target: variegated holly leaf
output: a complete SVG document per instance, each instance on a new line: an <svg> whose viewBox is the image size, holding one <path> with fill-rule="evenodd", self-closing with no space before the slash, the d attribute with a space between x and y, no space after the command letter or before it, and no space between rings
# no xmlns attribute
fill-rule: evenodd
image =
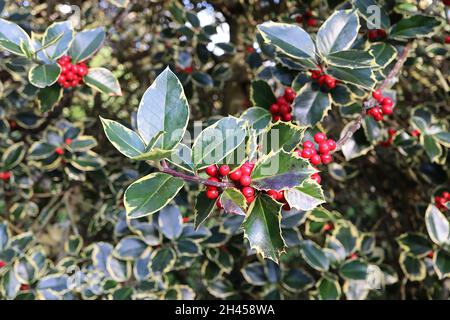
<svg viewBox="0 0 450 320"><path fill-rule="evenodd" d="M307 160L298 157L281 149L275 153L271 153L267 156L261 159L256 165L251 175L253 187L262 190L280 190L292 188L300 185L312 175L316 171Z"/></svg>
<svg viewBox="0 0 450 320"><path fill-rule="evenodd" d="M198 229L201 224L210 216L216 206L216 201L210 199L206 197L206 192L202 192L197 195L194 210L194 215L195 219L194 224L196 229Z"/></svg>
<svg viewBox="0 0 450 320"><path fill-rule="evenodd" d="M256 80L252 82L250 95L252 102L254 106L262 108L268 110L272 104L276 102L276 98L271 88L267 82L263 80Z"/></svg>
<svg viewBox="0 0 450 320"><path fill-rule="evenodd" d="M435 17L422 15L418 14L402 19L394 25L392 27L390 31L389 36L394 39L403 40L411 38L431 37L438 29L443 23Z"/></svg>
<svg viewBox="0 0 450 320"><path fill-rule="evenodd" d="M245 216L245 210L247 206L245 197L238 189L234 188L227 188L221 193L220 198L220 202L225 212Z"/></svg>
<svg viewBox="0 0 450 320"><path fill-rule="evenodd" d="M281 217L281 204L277 202L267 195L263 194L257 197L251 204L246 217L242 225L244 232L244 237L248 239L251 247L263 256L263 258L269 258L276 262L278 262L279 255L285 251L285 243L282 237L280 225Z"/></svg>
<svg viewBox="0 0 450 320"><path fill-rule="evenodd" d="M304 211L308 211L314 209L320 204L325 203L325 199L322 188L316 181L312 180L306 180L300 186L289 189L285 192L285 197L290 207L293 208Z"/></svg>
<svg viewBox="0 0 450 320"><path fill-rule="evenodd" d="M317 89L310 83L308 83L302 88L295 99L293 106L294 108L294 114L296 119L301 126L314 126L322 120L326 115L331 108L331 99L330 94Z"/></svg>

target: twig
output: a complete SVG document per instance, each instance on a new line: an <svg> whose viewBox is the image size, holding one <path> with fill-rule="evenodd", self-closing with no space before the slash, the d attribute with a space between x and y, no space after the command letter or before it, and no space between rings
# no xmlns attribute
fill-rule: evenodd
<svg viewBox="0 0 450 320"><path fill-rule="evenodd" d="M165 160L161 161L162 168L161 172L163 172L182 179L186 181L194 182L199 184L203 184L207 186L210 186L222 188L232 187L234 185L233 184L226 182L216 182L201 178L197 176L189 175L182 173L170 168Z"/></svg>
<svg viewBox="0 0 450 320"><path fill-rule="evenodd" d="M353 124L349 127L345 133L336 143L336 148L335 152L341 150L343 145L345 145L348 141L353 135L361 126L362 120L366 114L366 110L372 107L375 103L375 99L371 98L364 102L362 110ZM408 56L409 51L411 47L411 43L408 43L403 50L403 51L396 63L386 78L381 84L378 88L381 91L391 85L394 78L399 72L402 67Z"/></svg>

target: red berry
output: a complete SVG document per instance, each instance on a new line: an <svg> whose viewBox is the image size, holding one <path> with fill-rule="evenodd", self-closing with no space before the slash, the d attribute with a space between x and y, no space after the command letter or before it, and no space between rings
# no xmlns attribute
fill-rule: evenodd
<svg viewBox="0 0 450 320"><path fill-rule="evenodd" d="M246 197L246 202L249 204L254 201L255 197L253 196L249 197Z"/></svg>
<svg viewBox="0 0 450 320"><path fill-rule="evenodd" d="M310 17L312 17L312 13L311 9L307 9L305 12L305 16L309 18Z"/></svg>
<svg viewBox="0 0 450 320"><path fill-rule="evenodd" d="M381 90L374 90L372 93L372 97L379 102L381 102L383 98Z"/></svg>
<svg viewBox="0 0 450 320"><path fill-rule="evenodd" d="M20 289L20 291L26 291L30 289L30 286L26 284L21 284Z"/></svg>
<svg viewBox="0 0 450 320"><path fill-rule="evenodd" d="M247 46L246 49L247 53L251 54L252 53L254 52L254 48L251 46Z"/></svg>
<svg viewBox="0 0 450 320"><path fill-rule="evenodd" d="M64 150L62 148L58 147L55 149L55 152L59 155L63 155L64 154Z"/></svg>
<svg viewBox="0 0 450 320"><path fill-rule="evenodd" d="M239 181L241 185L245 187L245 186L249 186L251 183L251 177L247 175L242 175Z"/></svg>
<svg viewBox="0 0 450 320"><path fill-rule="evenodd" d="M428 258L432 259L434 255L434 252L433 251L429 251L427 255Z"/></svg>
<svg viewBox="0 0 450 320"><path fill-rule="evenodd" d="M301 23L303 22L303 19L301 15L297 15L295 18L296 22L300 24Z"/></svg>
<svg viewBox="0 0 450 320"><path fill-rule="evenodd" d="M372 29L368 31L368 37L369 41L376 41L378 38L378 33L376 29Z"/></svg>
<svg viewBox="0 0 450 320"><path fill-rule="evenodd" d="M450 199L450 192L445 191L445 192L442 193L442 197L448 200Z"/></svg>
<svg viewBox="0 0 450 320"><path fill-rule="evenodd" d="M350 259L356 259L357 258L357 254L355 253L353 253L350 255Z"/></svg>
<svg viewBox="0 0 450 320"><path fill-rule="evenodd" d="M417 137L420 136L420 130L416 129L412 131L411 134L413 137Z"/></svg>
<svg viewBox="0 0 450 320"><path fill-rule="evenodd" d="M382 107L381 108L384 115L391 115L393 112L393 108L392 106L382 105Z"/></svg>
<svg viewBox="0 0 450 320"><path fill-rule="evenodd" d="M215 187L214 189L210 187L208 187L208 189L206 193L207 198L212 200L217 198L219 194L218 190Z"/></svg>
<svg viewBox="0 0 450 320"><path fill-rule="evenodd" d="M270 106L270 111L272 114L276 114L278 113L280 108L278 104L275 103Z"/></svg>
<svg viewBox="0 0 450 320"><path fill-rule="evenodd" d="M332 162L332 156L329 154L322 154L321 157L322 162L325 166L326 165Z"/></svg>
<svg viewBox="0 0 450 320"><path fill-rule="evenodd" d="M382 39L386 38L387 34L385 30L383 29L377 29L376 32L377 30L377 35L378 39Z"/></svg>
<svg viewBox="0 0 450 320"><path fill-rule="evenodd" d="M192 74L193 70L193 67L191 66L189 66L183 69L183 71L187 74Z"/></svg>
<svg viewBox="0 0 450 320"><path fill-rule="evenodd" d="M4 261L0 260L0 268L2 268L8 264Z"/></svg>
<svg viewBox="0 0 450 320"><path fill-rule="evenodd" d="M230 171L230 167L227 165L221 165L219 169L219 172L221 176L226 176L228 175Z"/></svg>
<svg viewBox="0 0 450 320"><path fill-rule="evenodd" d="M207 170L205 170L208 175L212 177L217 175L218 169L216 165L210 165L210 166L205 169Z"/></svg>
<svg viewBox="0 0 450 320"><path fill-rule="evenodd" d="M311 179L314 180L319 184L321 183L321 178L319 174L317 173L315 173L311 175Z"/></svg>
<svg viewBox="0 0 450 320"><path fill-rule="evenodd" d="M323 231L329 231L333 229L333 225L330 223L328 223L323 226Z"/></svg>
<svg viewBox="0 0 450 320"><path fill-rule="evenodd" d="M392 128L388 128L388 134L391 136L395 135L396 131L396 130Z"/></svg>
<svg viewBox="0 0 450 320"><path fill-rule="evenodd" d="M289 114L284 114L282 117L283 121L288 122L292 121L293 118L291 114L287 113Z"/></svg>
<svg viewBox="0 0 450 320"><path fill-rule="evenodd" d="M308 148L304 148L301 152L301 157L305 159L309 159L309 158L314 155L313 154L312 149Z"/></svg>
<svg viewBox="0 0 450 320"><path fill-rule="evenodd" d="M233 171L229 176L231 180L236 181L240 180L240 179L242 175L242 173L240 169L236 169L238 170Z"/></svg>
<svg viewBox="0 0 450 320"><path fill-rule="evenodd" d="M393 105L393 100L389 97L384 97L382 101L381 100L381 105L384 106L388 106L392 107Z"/></svg>
<svg viewBox="0 0 450 320"><path fill-rule="evenodd" d="M67 138L65 140L65 144L70 145L71 145L73 141L71 140L73 139Z"/></svg>
<svg viewBox="0 0 450 320"><path fill-rule="evenodd" d="M242 194L246 197L253 197L255 193L253 188L247 186L242 189Z"/></svg>
<svg viewBox="0 0 450 320"><path fill-rule="evenodd" d="M183 223L188 223L189 221L189 217L183 217L182 219Z"/></svg>
<svg viewBox="0 0 450 320"><path fill-rule="evenodd" d="M278 192L275 190L268 190L267 193L269 196L276 200L277 200L278 196Z"/></svg>
<svg viewBox="0 0 450 320"><path fill-rule="evenodd" d="M291 206L290 208L289 203L288 205L287 203L283 205L282 208L284 211L290 211L291 210Z"/></svg>
<svg viewBox="0 0 450 320"><path fill-rule="evenodd" d="M320 144L320 143L325 141L327 138L325 134L321 132L319 132L314 135L314 140L315 142Z"/></svg>
<svg viewBox="0 0 450 320"><path fill-rule="evenodd" d="M278 192L277 196L277 200L281 202L286 202L285 196L284 194L284 190L282 190Z"/></svg>
<svg viewBox="0 0 450 320"><path fill-rule="evenodd" d="M6 171L4 172L0 172L0 180L7 181L11 178L11 174L12 175L10 171Z"/></svg>
<svg viewBox="0 0 450 320"><path fill-rule="evenodd" d="M208 181L215 182L220 182L218 178L214 177L210 177L209 179L208 177Z"/></svg>
<svg viewBox="0 0 450 320"><path fill-rule="evenodd" d="M310 160L311 164L316 165L320 165L322 161L321 160L321 156L317 154L316 154L312 156L311 156Z"/></svg>
<svg viewBox="0 0 450 320"><path fill-rule="evenodd" d="M323 142L319 144L319 148L318 149L321 154L328 154L330 150L329 146L327 141Z"/></svg>
<svg viewBox="0 0 450 320"><path fill-rule="evenodd" d="M252 168L248 166L243 165L240 169L242 174L242 176L250 176L250 175L252 172Z"/></svg>
<svg viewBox="0 0 450 320"><path fill-rule="evenodd" d="M319 79L321 75L321 71L319 70L312 70L311 73L311 79L315 80Z"/></svg>
<svg viewBox="0 0 450 320"><path fill-rule="evenodd" d="M336 142L334 140L330 139L329 139L326 141L328 145L330 151L334 151L336 148Z"/></svg>
<svg viewBox="0 0 450 320"><path fill-rule="evenodd" d="M287 92L285 92L284 96L287 101L291 103L293 102L296 96L296 94L291 88L292 92L291 91Z"/></svg>
<svg viewBox="0 0 450 320"><path fill-rule="evenodd" d="M446 36L444 40L444 41L446 44L450 44L450 36Z"/></svg>
<svg viewBox="0 0 450 320"><path fill-rule="evenodd" d="M289 113L289 106L287 105L281 105L279 109L279 113L281 113L283 115Z"/></svg>
<svg viewBox="0 0 450 320"><path fill-rule="evenodd" d="M288 103L284 97L282 96L280 97L278 97L276 103L280 106L285 105L289 104Z"/></svg>
<svg viewBox="0 0 450 320"><path fill-rule="evenodd" d="M303 143L303 147L305 148L309 148L310 149L314 148L314 143L310 141L306 141Z"/></svg>
<svg viewBox="0 0 450 320"><path fill-rule="evenodd" d="M308 26L313 27L315 27L317 24L317 20L313 18L311 18L307 19L307 22L306 22Z"/></svg>
<svg viewBox="0 0 450 320"><path fill-rule="evenodd" d="M274 122L277 122L281 120L281 116L278 115L274 115L272 118Z"/></svg>
<svg viewBox="0 0 450 320"><path fill-rule="evenodd" d="M219 209L223 209L223 207L220 201L220 200L219 198L216 202L216 207Z"/></svg>
<svg viewBox="0 0 450 320"><path fill-rule="evenodd" d="M247 161L243 164L243 167L249 167L252 171L255 165L254 163Z"/></svg>
<svg viewBox="0 0 450 320"><path fill-rule="evenodd" d="M326 76L324 80L325 85L330 89L334 89L336 86L336 80L333 78L329 76Z"/></svg>
<svg viewBox="0 0 450 320"><path fill-rule="evenodd" d="M296 94L295 93L295 91L290 87L286 87L284 91L284 95Z"/></svg>

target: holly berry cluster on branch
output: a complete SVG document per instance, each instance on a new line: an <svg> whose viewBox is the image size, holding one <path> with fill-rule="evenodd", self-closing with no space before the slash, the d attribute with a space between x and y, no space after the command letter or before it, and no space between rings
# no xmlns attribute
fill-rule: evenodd
<svg viewBox="0 0 450 320"><path fill-rule="evenodd" d="M442 211L446 211L448 209L446 205L446 203L450 201L450 192L446 191L445 191L443 192L442 192L441 196L437 196L434 198L436 207L440 210Z"/></svg>
<svg viewBox="0 0 450 320"><path fill-rule="evenodd" d="M226 178L234 183L235 187L239 189L246 199L246 202L249 203L253 202L255 194L254 188L250 187L251 181L252 181L250 176L254 167L254 163L246 162L240 167L232 171L228 165L222 165L219 167L216 165L212 165L206 168L205 172L209 175L208 181L215 182L222 182L224 178ZM207 198L213 200L219 197L219 189L214 186L207 186L207 190L206 194ZM223 208L219 201L217 201L217 205L219 208Z"/></svg>
<svg viewBox="0 0 450 320"><path fill-rule="evenodd" d="M298 156L309 160L312 165L318 165L322 164L326 165L332 162L332 157L330 153L336 149L336 142L331 139L327 139L327 136L323 132L319 132L314 135L314 141L318 144L317 151L313 142L308 140L303 142L303 149L298 149L297 152Z"/></svg>
<svg viewBox="0 0 450 320"><path fill-rule="evenodd" d="M324 73L322 69L318 69L320 70L310 70L311 74L311 79L316 81L322 88L330 90L335 88L337 83L336 79L329 75L325 74Z"/></svg>
<svg viewBox="0 0 450 320"><path fill-rule="evenodd" d="M83 61L77 64L72 64L70 56L65 55L61 57L58 61L58 63L61 67L61 73L57 81L64 88L68 88L75 87L82 82L83 78L88 74L89 70L87 66Z"/></svg>
<svg viewBox="0 0 450 320"><path fill-rule="evenodd" d="M380 41L386 38L387 36L387 34L385 30L381 29L370 29L368 32L368 38L370 42Z"/></svg>
<svg viewBox="0 0 450 320"><path fill-rule="evenodd" d="M0 172L0 180L6 181L10 181L8 180L10 179L12 175L10 171L3 171L5 172Z"/></svg>
<svg viewBox="0 0 450 320"><path fill-rule="evenodd" d="M280 121L288 122L292 121L293 117L291 113L292 111L292 107L291 105L294 100L296 96L295 92L292 88L288 87L284 90L284 95L277 98L277 101L271 105L270 110L274 122Z"/></svg>
<svg viewBox="0 0 450 320"><path fill-rule="evenodd" d="M372 92L372 97L380 104L370 108L367 112L367 114L372 117L377 121L381 121L384 120L384 116L387 115L391 115L393 112L393 100L389 97L383 97L382 93L380 90L376 90Z"/></svg>

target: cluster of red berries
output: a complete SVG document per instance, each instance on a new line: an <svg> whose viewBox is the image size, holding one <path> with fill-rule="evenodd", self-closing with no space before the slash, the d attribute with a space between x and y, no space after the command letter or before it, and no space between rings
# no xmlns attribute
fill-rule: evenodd
<svg viewBox="0 0 450 320"><path fill-rule="evenodd" d="M382 40L386 38L387 36L387 34L385 30L381 29L370 29L368 32L368 37L369 41L373 42Z"/></svg>
<svg viewBox="0 0 450 320"><path fill-rule="evenodd" d="M316 19L312 17L312 13L310 9L306 10L306 11L304 15L302 15L300 14L295 17L297 23L301 24L304 20L308 26L313 27L317 26L317 21ZM305 19L302 18L304 17Z"/></svg>
<svg viewBox="0 0 450 320"><path fill-rule="evenodd" d="M335 88L337 83L336 79L329 75L324 74L323 70L319 69L321 70L310 70L311 74L311 79L317 81L318 84L323 88L329 89L330 90Z"/></svg>
<svg viewBox="0 0 450 320"><path fill-rule="evenodd" d="M282 209L286 211L289 211L291 208L287 202L287 201L284 194L284 190L279 191L275 190L268 190L266 193L270 196L275 200L279 202L283 203Z"/></svg>
<svg viewBox="0 0 450 320"><path fill-rule="evenodd" d="M336 149L336 142L331 139L327 139L326 134L319 132L314 135L314 141L319 145L316 151L315 146L312 141L304 141L303 145L303 149L298 149L297 152L298 156L309 160L312 165L319 165L323 163L324 165L328 164L332 162L332 156L329 154Z"/></svg>
<svg viewBox="0 0 450 320"><path fill-rule="evenodd" d="M330 231L334 229L334 225L330 222L330 223L325 224L322 229L325 233L326 232Z"/></svg>
<svg viewBox="0 0 450 320"><path fill-rule="evenodd" d="M188 66L184 68L183 67L182 71L187 74L192 74L193 72L193 66Z"/></svg>
<svg viewBox="0 0 450 320"><path fill-rule="evenodd" d="M5 172L0 172L0 180L7 181L10 179L12 175L10 171L3 171Z"/></svg>
<svg viewBox="0 0 450 320"><path fill-rule="evenodd" d="M393 100L389 97L383 97L382 93L380 90L376 90L372 92L372 97L380 104L371 108L367 111L367 114L372 117L377 121L381 121L383 120L385 115L391 115L393 112Z"/></svg>
<svg viewBox="0 0 450 320"><path fill-rule="evenodd" d="M281 120L287 122L292 121L293 117L291 113L292 109L291 105L294 100L296 96L295 92L291 87L286 87L283 96L278 97L276 102L270 106L270 113L271 111L273 121L276 122Z"/></svg>
<svg viewBox="0 0 450 320"><path fill-rule="evenodd" d="M446 211L447 209L446 203L450 201L450 192L446 191L443 191L445 192L442 192L441 196L437 196L434 198L436 207L442 211Z"/></svg>
<svg viewBox="0 0 450 320"><path fill-rule="evenodd" d="M89 70L87 66L83 61L77 64L72 64L70 56L65 55L61 57L58 61L58 63L61 67L61 73L58 79L58 83L64 88L69 88L77 86L78 84L82 82L84 76L88 74Z"/></svg>
<svg viewBox="0 0 450 320"><path fill-rule="evenodd" d="M252 181L250 176L254 167L254 163L246 162L240 167L232 171L228 165L222 165L219 167L216 165L212 165L206 168L206 172L210 177L207 181L217 182L221 182L223 178L227 177L235 184L236 188L240 189L245 198L247 203L253 202L255 194L254 188L250 187L251 181ZM218 188L214 186L207 186L207 190L206 194L207 198L212 200L218 198L219 194ZM222 208L220 201L217 201L217 207Z"/></svg>
<svg viewBox="0 0 450 320"><path fill-rule="evenodd" d="M392 145L394 138L395 135L397 131L395 129L391 128L389 128L388 131L389 138L385 141L383 141L379 144L384 147L388 147Z"/></svg>
<svg viewBox="0 0 450 320"><path fill-rule="evenodd" d="M56 153L61 156L64 154L64 148L62 147L57 147L55 150ZM71 144L73 140L69 138L66 138L64 141L66 145L70 145Z"/></svg>

